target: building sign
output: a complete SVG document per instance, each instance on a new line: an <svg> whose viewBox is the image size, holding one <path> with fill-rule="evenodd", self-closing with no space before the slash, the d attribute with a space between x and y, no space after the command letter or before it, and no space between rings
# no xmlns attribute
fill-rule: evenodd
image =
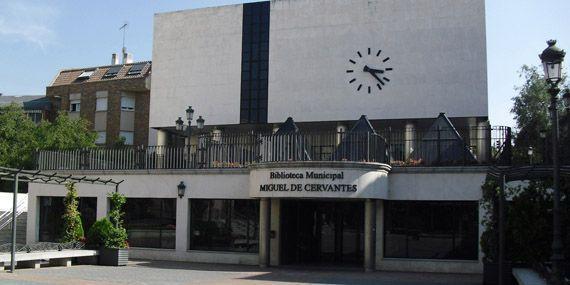
<svg viewBox="0 0 570 285"><path fill-rule="evenodd" d="M352 169L350 168L341 168L337 169L296 167L294 168L255 168L250 171L250 197L278 197L285 198L289 197L322 198L381 198L387 195L388 178L386 170L380 170L375 167L371 167L371 169L361 168Z"/></svg>
<svg viewBox="0 0 570 285"><path fill-rule="evenodd" d="M357 192L357 184L341 184L344 177L344 171L338 172L325 172L319 173L314 171L298 172L282 172L274 171L269 173L269 180L275 180L275 183L265 184L259 185L259 192L271 192L275 191L282 192L300 192L304 191L311 192ZM302 180L306 178L313 180L323 180L323 183L286 183L290 180Z"/></svg>

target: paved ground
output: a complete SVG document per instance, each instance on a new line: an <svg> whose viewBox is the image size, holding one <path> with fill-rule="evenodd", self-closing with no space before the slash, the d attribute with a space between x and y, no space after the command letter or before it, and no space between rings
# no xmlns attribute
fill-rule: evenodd
<svg viewBox="0 0 570 285"><path fill-rule="evenodd" d="M8 273L0 273L0 284L28 284L32 285L47 284L356 284L399 285L439 284L468 285L481 284L481 275L473 275L430 274L382 272L366 273L359 270L336 270L284 268L273 268L265 270L255 266L237 266L157 261L138 261L131 261L127 267L110 267L83 265L74 266L70 268L58 267L49 267L38 269L19 269L14 274Z"/></svg>

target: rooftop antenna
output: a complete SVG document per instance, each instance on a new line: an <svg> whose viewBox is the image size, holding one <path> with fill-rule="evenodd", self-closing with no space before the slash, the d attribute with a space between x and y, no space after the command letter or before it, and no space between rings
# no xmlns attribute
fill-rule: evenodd
<svg viewBox="0 0 570 285"><path fill-rule="evenodd" d="M119 30L123 30L123 36L122 49L123 55L126 51L125 43L125 39L126 31L128 26L128 22L124 22L124 23L119 29Z"/></svg>

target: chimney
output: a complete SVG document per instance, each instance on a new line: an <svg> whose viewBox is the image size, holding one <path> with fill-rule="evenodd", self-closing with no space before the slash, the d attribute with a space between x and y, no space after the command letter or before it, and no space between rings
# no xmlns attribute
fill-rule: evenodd
<svg viewBox="0 0 570 285"><path fill-rule="evenodd" d="M112 60L111 64L114 65L118 65L119 63L119 59L117 53L112 53Z"/></svg>
<svg viewBox="0 0 570 285"><path fill-rule="evenodd" d="M123 64L126 64L133 63L133 58L132 54L127 52L126 49L126 47L123 47L122 51L123 53Z"/></svg>

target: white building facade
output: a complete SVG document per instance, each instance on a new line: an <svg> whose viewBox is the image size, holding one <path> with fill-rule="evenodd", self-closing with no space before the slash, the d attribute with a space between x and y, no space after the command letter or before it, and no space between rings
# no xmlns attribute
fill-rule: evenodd
<svg viewBox="0 0 570 285"><path fill-rule="evenodd" d="M276 0L265 2L163 13L155 15L149 147L115 150L109 149L41 152L38 157L38 169L124 180L118 190L127 196L126 223L133 258L276 266L291 264L353 266L371 270L482 273L482 255L479 244L482 216L479 201L488 166L498 161L501 148L509 138L509 129L488 125L484 0L397 1L393 0ZM66 192L60 186L30 185L27 242L57 240L58 232L52 221L59 215L54 209ZM109 208L104 187L79 185L79 195L84 199L82 213L93 220L105 217ZM192 136L174 125L189 104L206 120L204 129L192 127Z"/></svg>

